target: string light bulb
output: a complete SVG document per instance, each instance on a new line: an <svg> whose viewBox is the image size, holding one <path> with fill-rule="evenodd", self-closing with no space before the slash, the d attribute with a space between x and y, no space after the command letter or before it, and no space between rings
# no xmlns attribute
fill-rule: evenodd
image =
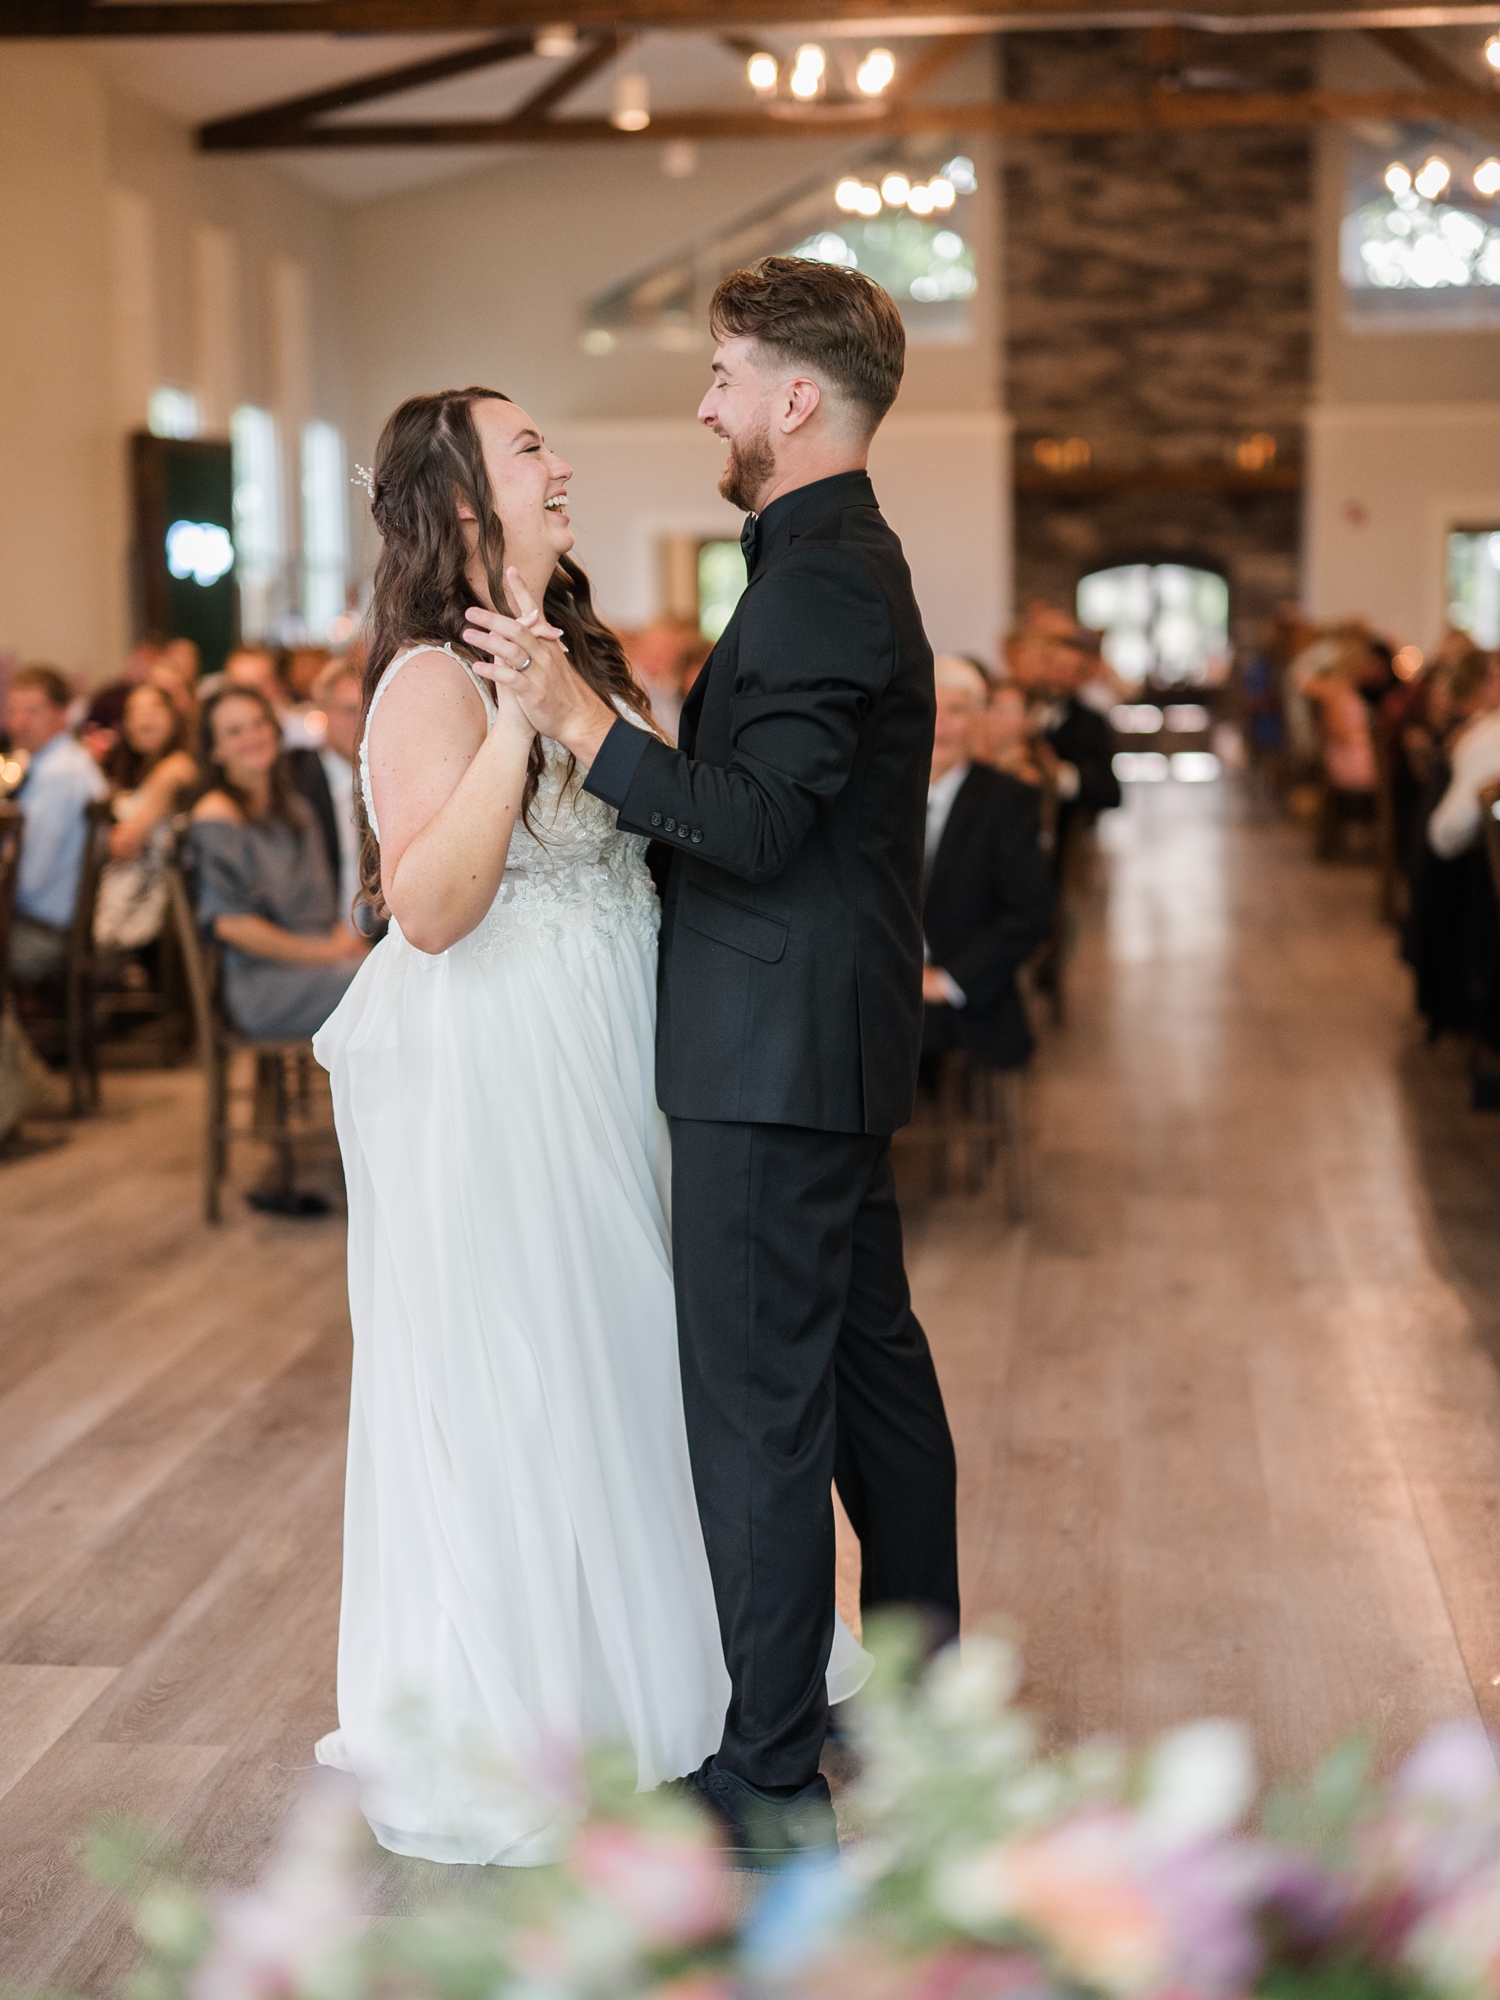
<svg viewBox="0 0 1500 2000"><path fill-rule="evenodd" d="M940 211L947 211L953 207L956 197L956 192L951 182L939 174L929 182L929 188L934 208Z"/></svg>
<svg viewBox="0 0 1500 2000"><path fill-rule="evenodd" d="M533 43L534 52L537 56L552 59L570 59L578 53L578 36L575 28L569 23L555 23L544 26L538 30Z"/></svg>
<svg viewBox="0 0 1500 2000"><path fill-rule="evenodd" d="M857 212L869 220L881 214L882 201L879 189L873 186L862 184L860 188L860 198Z"/></svg>
<svg viewBox="0 0 1500 2000"><path fill-rule="evenodd" d="M893 207L906 206L911 192L911 183L904 174L893 171L882 179L879 190L881 198L886 205Z"/></svg>
<svg viewBox="0 0 1500 2000"><path fill-rule="evenodd" d="M861 212L863 191L862 184L853 177L841 180L836 186L834 195L835 203L841 211L852 214Z"/></svg>
<svg viewBox="0 0 1500 2000"><path fill-rule="evenodd" d="M856 71L856 86L866 96L880 96L895 77L895 66L894 57L888 49L878 48L869 52Z"/></svg>
<svg viewBox="0 0 1500 2000"><path fill-rule="evenodd" d="M1477 194L1490 199L1500 192L1500 158L1492 156L1482 162L1473 174L1473 184Z"/></svg>
<svg viewBox="0 0 1500 2000"><path fill-rule="evenodd" d="M650 124L649 85L646 76L637 70L620 73L615 80L610 124L618 130L628 132L643 131Z"/></svg>
<svg viewBox="0 0 1500 2000"><path fill-rule="evenodd" d="M1451 181L1451 171L1446 161L1434 154L1427 160L1414 178L1415 191L1428 201L1434 201L1440 197Z"/></svg>
<svg viewBox="0 0 1500 2000"><path fill-rule="evenodd" d="M768 93L775 90L779 74L779 66L775 57L768 52L758 51L751 56L747 64L747 77L752 87L759 92Z"/></svg>
<svg viewBox="0 0 1500 2000"><path fill-rule="evenodd" d="M1486 60L1491 67L1500 70L1500 33L1490 35L1484 45L1484 55Z"/></svg>
<svg viewBox="0 0 1500 2000"><path fill-rule="evenodd" d="M1401 195L1410 191L1412 184L1412 177L1408 169L1400 162L1393 162L1387 168L1383 177L1384 185L1394 195Z"/></svg>
<svg viewBox="0 0 1500 2000"><path fill-rule="evenodd" d="M790 86L793 95L802 100L807 100L817 96L822 89L826 66L824 50L818 44L804 44L796 52Z"/></svg>
<svg viewBox="0 0 1500 2000"><path fill-rule="evenodd" d="M910 188L907 199L907 206L912 214L920 216L932 214L935 205L930 188L923 185L915 185Z"/></svg>

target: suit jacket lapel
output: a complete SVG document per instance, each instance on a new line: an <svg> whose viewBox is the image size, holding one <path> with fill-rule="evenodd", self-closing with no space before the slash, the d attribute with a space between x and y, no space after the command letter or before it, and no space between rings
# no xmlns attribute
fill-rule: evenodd
<svg viewBox="0 0 1500 2000"><path fill-rule="evenodd" d="M703 706L708 680L717 656L717 647L705 663L686 698L679 717L678 746L684 753L691 754L695 743L698 720Z"/></svg>
<svg viewBox="0 0 1500 2000"><path fill-rule="evenodd" d="M698 724L710 679L719 662L720 649L733 631L739 618L744 599L743 592L728 624L689 692L679 718L678 747L685 753L691 755L695 747ZM758 576L765 563L763 555L753 575ZM746 592L749 588L753 577L747 580Z"/></svg>

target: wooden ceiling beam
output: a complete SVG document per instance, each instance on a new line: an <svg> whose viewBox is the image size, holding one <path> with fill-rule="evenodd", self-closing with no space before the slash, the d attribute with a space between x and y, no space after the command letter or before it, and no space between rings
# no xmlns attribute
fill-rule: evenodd
<svg viewBox="0 0 1500 2000"><path fill-rule="evenodd" d="M1428 84L1443 90L1482 90L1483 86L1464 74L1440 52L1433 48L1410 29L1397 27L1373 27L1364 30L1366 35Z"/></svg>
<svg viewBox="0 0 1500 2000"><path fill-rule="evenodd" d="M293 133L282 127L252 149L471 146L501 143L533 145L656 144L670 139L737 140L855 137L874 139L940 133L1097 134L1264 127L1305 127L1367 120L1494 117L1497 106L1491 93L1466 91L1156 92L1143 97L1048 103L957 103L906 105L850 117L830 108L780 116L764 111L657 114L642 133L620 133L604 119L458 120L312 127ZM221 143L214 150L253 150Z"/></svg>
<svg viewBox="0 0 1500 2000"><path fill-rule="evenodd" d="M1390 24L1394 15L1408 27L1461 21L1479 24L1493 15L1479 0L1365 0L1209 0L1201 12L1180 4L1150 5L1148 0L561 0L419 0L121 0L121 4L94 4L92 0L0 0L0 38L190 36L308 33L520 32L565 18L582 31L655 28L726 32L817 23L832 31L843 21L864 29L884 17L906 29L946 34L1046 25L1140 27L1167 20L1212 33L1254 32L1259 27L1362 27Z"/></svg>
<svg viewBox="0 0 1500 2000"><path fill-rule="evenodd" d="M974 34L938 38L913 61L905 61L898 66L896 76L878 101L883 106L897 106L911 102L964 55L988 39L985 34Z"/></svg>
<svg viewBox="0 0 1500 2000"><path fill-rule="evenodd" d="M390 69L315 93L281 101L205 125L198 134L202 150L242 150L263 143L268 135L285 129L300 131L317 117L524 57L533 53L533 37L511 36L421 62Z"/></svg>
<svg viewBox="0 0 1500 2000"><path fill-rule="evenodd" d="M620 39L614 33L600 37L582 50L566 67L551 78L511 113L512 122L534 121L546 117L599 71L615 58L620 48Z"/></svg>

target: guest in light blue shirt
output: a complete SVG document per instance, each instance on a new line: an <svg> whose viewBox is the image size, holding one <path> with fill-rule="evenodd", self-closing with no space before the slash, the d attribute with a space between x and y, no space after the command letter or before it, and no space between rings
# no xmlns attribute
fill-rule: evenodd
<svg viewBox="0 0 1500 2000"><path fill-rule="evenodd" d="M12 746L29 754L30 762L16 799L26 817L11 939L10 970L15 978L26 981L52 978L62 971L85 845L85 806L106 794L107 784L95 761L66 729L70 692L56 668L34 664L15 673L7 695L6 720Z"/></svg>

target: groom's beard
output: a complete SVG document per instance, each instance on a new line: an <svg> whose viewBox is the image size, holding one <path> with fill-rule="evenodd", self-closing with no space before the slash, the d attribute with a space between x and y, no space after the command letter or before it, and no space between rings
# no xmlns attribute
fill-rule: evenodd
<svg viewBox="0 0 1500 2000"><path fill-rule="evenodd" d="M746 513L754 511L757 498L774 476L776 463L767 426L758 431L730 441L730 461L719 484L719 493L729 504Z"/></svg>

